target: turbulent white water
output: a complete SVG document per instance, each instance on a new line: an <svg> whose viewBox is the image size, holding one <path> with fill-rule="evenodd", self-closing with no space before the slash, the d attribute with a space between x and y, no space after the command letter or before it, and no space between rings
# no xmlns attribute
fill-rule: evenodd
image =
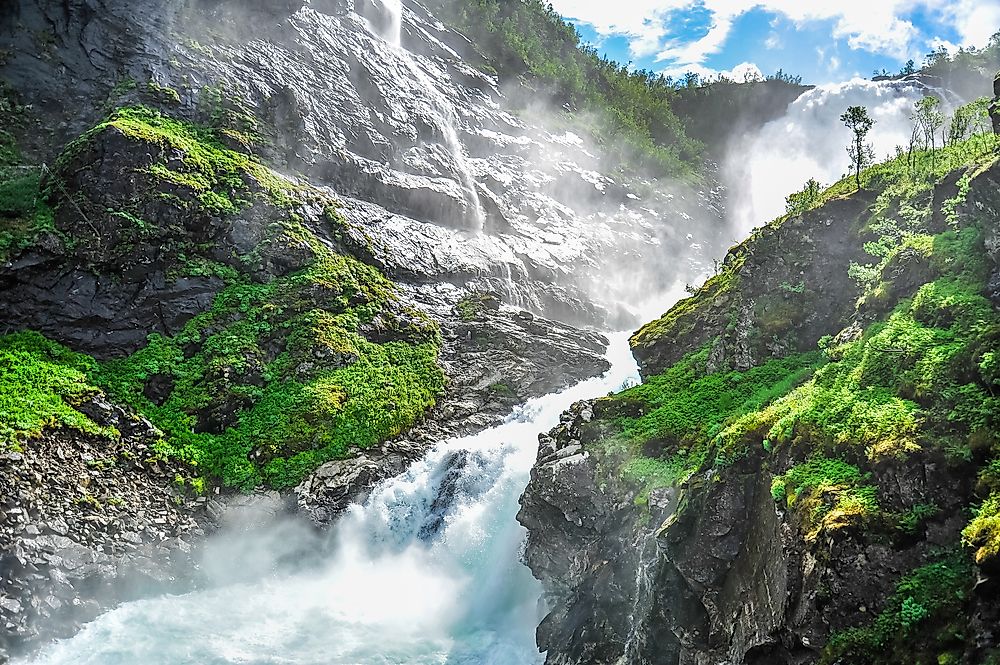
<svg viewBox="0 0 1000 665"><path fill-rule="evenodd" d="M539 607L540 587L518 560L525 533L514 517L537 450L537 434L557 424L560 413L578 400L607 394L638 374L624 334L614 334L607 356L613 367L606 375L531 401L514 412L503 424L474 436L443 441L403 475L382 485L364 505L357 505L334 527L331 557L319 568L181 595L131 602L98 618L75 637L50 646L33 665L255 665L426 664L525 665L542 661L534 643L534 630L544 611Z"/></svg>

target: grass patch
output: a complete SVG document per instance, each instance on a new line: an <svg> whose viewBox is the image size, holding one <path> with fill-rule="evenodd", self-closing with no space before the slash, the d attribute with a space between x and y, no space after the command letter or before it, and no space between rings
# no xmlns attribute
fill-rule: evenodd
<svg viewBox="0 0 1000 665"><path fill-rule="evenodd" d="M747 413L759 410L809 377L823 361L819 352L795 355L774 360L745 372L734 371L706 374L704 367L710 350L707 346L645 382L601 402L601 412L612 419L615 434L605 444L626 454L626 460L621 470L623 475L643 488L641 494L645 494L652 489L673 484L693 473L707 462L725 465L733 460L714 459L720 434L732 422Z"/></svg>
<svg viewBox="0 0 1000 665"><path fill-rule="evenodd" d="M112 429L99 426L73 407L99 391L88 375L94 367L93 361L32 332L23 332L0 337L0 448L17 449L27 440L39 436L45 428L65 428L99 436L116 437L118 433Z"/></svg>

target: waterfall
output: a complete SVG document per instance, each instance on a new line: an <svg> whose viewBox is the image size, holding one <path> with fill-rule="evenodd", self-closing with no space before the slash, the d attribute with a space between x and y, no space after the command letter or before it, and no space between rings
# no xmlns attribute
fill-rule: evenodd
<svg viewBox="0 0 1000 665"><path fill-rule="evenodd" d="M624 333L614 335L607 356L613 367L605 375L530 401L513 412L503 424L475 435L440 442L404 474L381 485L363 505L354 505L330 533L331 555L320 566L248 582L220 586L180 596L168 596L127 603L89 623L77 636L48 646L33 665L240 665L423 664L528 665L543 660L535 647L534 630L543 613L539 606L540 586L518 559L526 533L514 518L537 451L537 434L557 424L559 415L575 401L607 394L638 373Z"/></svg>
<svg viewBox="0 0 1000 665"><path fill-rule="evenodd" d="M908 144L911 135L913 106L924 94L944 94L915 80L872 82L860 78L845 82L820 86L805 92L791 104L783 116L768 123L755 133L745 137L729 150L722 173L730 192L729 210L732 237L744 238L752 228L762 225L785 213L785 198L812 177L828 186L849 172L850 161L845 150L851 133L838 118L851 105L865 106L876 123L868 136L878 161L894 153L896 146ZM944 98L947 104L954 105L955 99Z"/></svg>
<svg viewBox="0 0 1000 665"><path fill-rule="evenodd" d="M388 15L388 23L382 36L389 43L398 48L401 46L402 19L402 4L401 0L382 0L382 5Z"/></svg>
<svg viewBox="0 0 1000 665"><path fill-rule="evenodd" d="M382 38L394 48L406 66L420 85L422 92L429 96L437 117L445 145L452 159L462 187L465 200L471 212L472 222L469 229L476 233L482 232L485 226L486 216L465 150L460 140L457 128L459 120L455 107L423 70L412 54L401 46L402 14L402 0L381 0L383 8L388 15L388 24L381 33Z"/></svg>

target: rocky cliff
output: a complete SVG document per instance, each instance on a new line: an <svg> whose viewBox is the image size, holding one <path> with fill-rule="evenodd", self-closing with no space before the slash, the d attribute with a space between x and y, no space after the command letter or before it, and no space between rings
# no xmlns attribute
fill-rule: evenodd
<svg viewBox="0 0 1000 665"><path fill-rule="evenodd" d="M606 338L577 326L635 319L618 305L622 292L642 291L641 280L611 280L616 265L646 256L691 255L690 270L698 270L698 251L718 236L719 192L666 183L609 168L573 119L512 103L504 92L521 83L498 80L474 45L439 22L420 3L405 3L398 40L381 3L118 2L22 0L3 2L0 24L0 313L5 325L0 342L0 450L4 456L0 658L73 629L101 608L138 593L198 583L197 560L188 554L203 532L214 530L241 492L277 490L267 505L323 524L442 438L491 426L522 401L605 371Z"/></svg>
<svg viewBox="0 0 1000 665"><path fill-rule="evenodd" d="M997 235L1000 224L1000 170L988 136L979 144L961 144L912 164L903 159L870 169L865 192L840 182L807 211L780 218L731 251L717 276L631 339L646 381L618 395L577 405L542 442L518 518L530 531L525 560L545 586L551 610L537 632L547 663L996 663L998 648L997 413L996 355L1000 344Z"/></svg>

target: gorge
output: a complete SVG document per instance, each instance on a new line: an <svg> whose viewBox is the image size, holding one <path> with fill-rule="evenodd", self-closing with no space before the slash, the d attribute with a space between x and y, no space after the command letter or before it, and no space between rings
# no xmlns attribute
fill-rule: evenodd
<svg viewBox="0 0 1000 665"><path fill-rule="evenodd" d="M527 59L512 62L470 28L461 3L412 1L10 0L0 5L0 223L0 659L18 665L429 663L435 664L1000 663L999 528L1000 164L984 114L935 151L914 145L913 104L932 95L950 117L990 91L1000 46L984 49L977 66L815 86L775 80L670 93L678 111L660 124L682 134L644 143L592 110L593 96L565 101ZM858 104L872 113L874 160L857 192L847 171L840 114ZM692 159L682 130L700 114L728 114ZM788 199L810 177L823 187ZM757 89L767 103L743 103Z"/></svg>

